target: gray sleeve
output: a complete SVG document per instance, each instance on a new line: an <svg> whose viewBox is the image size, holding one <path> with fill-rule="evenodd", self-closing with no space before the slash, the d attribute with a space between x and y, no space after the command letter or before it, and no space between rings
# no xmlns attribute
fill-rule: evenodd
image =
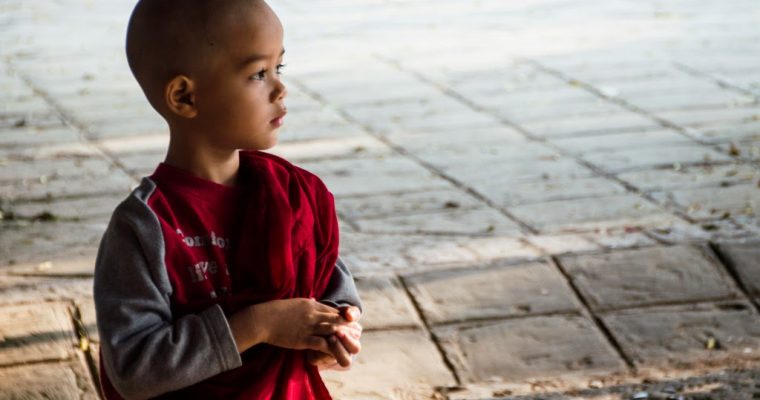
<svg viewBox="0 0 760 400"><path fill-rule="evenodd" d="M357 306L363 311L361 301L352 275L341 258L338 258L334 270L327 288L319 302L335 307L350 305Z"/></svg>
<svg viewBox="0 0 760 400"><path fill-rule="evenodd" d="M155 186L144 180L141 186L117 208L101 242L96 262L94 285L94 295L98 328L100 336L103 367L110 381L120 394L127 399L152 397L191 385L224 371L241 366L242 362L226 318L218 304L198 313L175 318L170 310L170 298L172 291L164 263L164 243L160 223L145 201Z"/></svg>

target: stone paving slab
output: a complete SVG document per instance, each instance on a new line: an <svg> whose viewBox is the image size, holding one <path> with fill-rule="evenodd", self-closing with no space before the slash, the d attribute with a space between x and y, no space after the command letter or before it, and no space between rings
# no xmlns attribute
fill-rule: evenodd
<svg viewBox="0 0 760 400"><path fill-rule="evenodd" d="M364 134L360 135L358 134L350 137L342 138L338 138L316 139L307 141L287 142L282 142L266 152L275 154L285 158L290 161L297 164L304 161L315 161L323 159L354 158L358 156L365 156L374 157L384 155L389 155L393 152L390 147L374 137Z"/></svg>
<svg viewBox="0 0 760 400"><path fill-rule="evenodd" d="M755 121L760 112L760 108L750 107L717 108L705 110L686 110L658 112L657 116L678 125L688 127L701 127L723 123L740 123L743 121Z"/></svg>
<svg viewBox="0 0 760 400"><path fill-rule="evenodd" d="M91 180L84 180L77 177L60 178L52 177L45 179L37 179L24 181L0 182L0 198L5 201L34 200L44 200L56 198L78 197L122 193L125 198L138 182L120 170L104 171L101 175L93 176ZM93 185L92 181L97 181L98 185Z"/></svg>
<svg viewBox="0 0 760 400"><path fill-rule="evenodd" d="M0 320L13 322L3 324L0 328L0 366L4 366L38 361L61 360L72 357L75 353L75 336L71 322L71 318L65 305L61 303L36 303L21 305L0 307Z"/></svg>
<svg viewBox="0 0 760 400"><path fill-rule="evenodd" d="M495 234L499 235L514 234L521 232L521 227L516 223L497 210L481 208L480 209L441 211L429 213L369 218L356 218L355 222L361 231L379 233L434 233L472 235Z"/></svg>
<svg viewBox="0 0 760 400"><path fill-rule="evenodd" d="M615 113L620 111L619 106L587 93L580 92L576 89L573 94L573 98L563 99L559 98L555 99L555 92L540 94L547 97L542 101L521 100L525 93L504 93L493 96L483 97L476 95L478 104L507 120L523 124L538 124L549 119L589 117ZM508 103L517 103L512 106Z"/></svg>
<svg viewBox="0 0 760 400"><path fill-rule="evenodd" d="M618 195L530 204L507 208L511 213L529 225L543 232L590 231L612 227L636 227L667 224L677 218L642 198L632 194Z"/></svg>
<svg viewBox="0 0 760 400"><path fill-rule="evenodd" d="M422 328L423 325L415 308L398 279L394 276L388 275L368 275L366 276L355 276L357 288L361 296L364 309L361 323L365 331L369 330L407 328Z"/></svg>
<svg viewBox="0 0 760 400"><path fill-rule="evenodd" d="M579 253L597 251L607 247L594 237L594 235L582 234L572 234L540 235L529 235L525 237L525 240L537 248L550 255L556 255L568 253Z"/></svg>
<svg viewBox="0 0 760 400"><path fill-rule="evenodd" d="M703 220L725 218L732 215L745 215L754 217L760 213L760 188L755 183L720 187L711 187L676 190L663 193L659 192L653 193L653 197L664 204L684 210L689 217L698 220Z"/></svg>
<svg viewBox="0 0 760 400"><path fill-rule="evenodd" d="M543 255L540 249L533 245L528 241L521 237L507 236L494 236L496 237L473 238L469 238L457 241L462 247L475 255L477 260L485 263L500 262L506 262L518 260L537 259ZM419 250L423 250L417 254L410 252L410 257L415 260L424 265L427 261L435 259L435 253L423 248ZM440 249L446 250L450 246L445 243L441 243ZM461 263L467 263L468 259L457 260Z"/></svg>
<svg viewBox="0 0 760 400"><path fill-rule="evenodd" d="M737 362L742 359L760 359L760 316L747 301L732 303L708 303L640 309L633 309L602 314L602 319L624 351L638 367L658 367L683 368L716 364L722 361Z"/></svg>
<svg viewBox="0 0 760 400"><path fill-rule="evenodd" d="M320 176L335 196L363 194L373 194L394 191L449 188L450 184L406 158L396 156L386 157L337 160L333 161L314 163L301 163L300 166ZM368 181L374 182L371 186L362 184Z"/></svg>
<svg viewBox="0 0 760 400"><path fill-rule="evenodd" d="M88 375L86 367L76 362L68 362L66 363L53 363L39 364L6 368L0 368L0 399L7 400L15 399L36 400L70 400L74 399L91 400L99 399L98 393Z"/></svg>
<svg viewBox="0 0 760 400"><path fill-rule="evenodd" d="M711 143L723 143L732 141L755 140L758 138L758 129L760 126L760 121L752 119L750 120L724 122L700 127L686 129L689 135L703 141Z"/></svg>
<svg viewBox="0 0 760 400"><path fill-rule="evenodd" d="M68 126L50 128L46 129L32 126L27 127L2 130L0 136L0 146L5 147L17 148L23 146L34 146L43 145L48 146L57 143L66 143L79 142L79 136L77 132Z"/></svg>
<svg viewBox="0 0 760 400"><path fill-rule="evenodd" d="M683 245L670 247L651 247L639 249L617 251L605 254L561 257L560 263L593 310L607 310L675 302L698 301L714 299L734 299L739 297L739 292L714 256L705 248L696 246Z"/></svg>
<svg viewBox="0 0 760 400"><path fill-rule="evenodd" d="M126 198L126 194L113 194L101 196L31 202L27 201L14 202L1 206L6 219L9 213L15 218L26 219L34 219L44 215L46 219L65 220L73 220L77 221L92 220L107 222L116 206Z"/></svg>
<svg viewBox="0 0 760 400"><path fill-rule="evenodd" d="M449 400L499 399L504 400L565 400L569 399L618 400L641 398L652 399L716 399L748 400L760 393L760 371L748 366L739 368L693 370L689 372L677 372L673 370L665 373L652 372L646 378L630 379L614 377L610 379L598 379L566 385L554 381L550 381L515 384L472 384L447 392Z"/></svg>
<svg viewBox="0 0 760 400"><path fill-rule="evenodd" d="M479 326L455 328L451 327L434 329L434 333L440 340L446 354L455 366L460 377L467 382L508 382L558 380L565 378L626 371L625 364L590 320L577 316L547 316L526 318L487 323Z"/></svg>
<svg viewBox="0 0 760 400"><path fill-rule="evenodd" d="M538 182L554 180L569 180L592 177L596 175L593 171L574 160L566 158L548 158L541 160L536 160L529 162L514 162L510 160L491 163L487 168L475 162L466 164L451 165L441 169L448 175L472 186L477 185L484 188L488 185L497 186L503 186L523 182Z"/></svg>
<svg viewBox="0 0 760 400"><path fill-rule="evenodd" d="M671 168L653 169L640 170L621 173L617 177L644 191L657 191L703 187L709 186L716 187L741 183L754 183L760 181L760 169L748 164L733 163L724 165L687 166L681 165L671 165Z"/></svg>
<svg viewBox="0 0 760 400"><path fill-rule="evenodd" d="M428 143L421 148L411 148L404 141L400 141L402 146L427 163L441 169L461 164L477 162L487 165L495 163L502 163L506 160L516 163L545 160L555 160L562 157L556 151L544 145L536 143L510 142L509 138L485 141L478 143L466 142L459 144L452 139L437 145L434 141L424 140Z"/></svg>
<svg viewBox="0 0 760 400"><path fill-rule="evenodd" d="M169 142L169 136L168 132L155 133L136 136L118 137L106 138L92 141L98 146L106 150L112 154L119 155L134 153L165 153Z"/></svg>
<svg viewBox="0 0 760 400"><path fill-rule="evenodd" d="M444 210L468 210L481 207L482 203L478 201L473 197L454 188L417 191L407 191L395 193L383 193L375 195L361 196L343 196L336 198L336 209L343 215L349 218L369 218L383 216L416 214L417 213L427 213Z"/></svg>
<svg viewBox="0 0 760 400"><path fill-rule="evenodd" d="M721 254L736 274L745 288L747 289L750 295L760 299L760 242L756 240L731 243L721 243L718 247Z"/></svg>
<svg viewBox="0 0 760 400"><path fill-rule="evenodd" d="M552 139L552 142L565 151L579 155L593 153L603 153L622 149L629 150L639 148L652 147L664 145L684 145L695 144L695 142L684 135L673 130L665 129L658 129L654 130L646 130L602 135L590 136L571 137Z"/></svg>
<svg viewBox="0 0 760 400"><path fill-rule="evenodd" d="M145 118L134 120L128 120L118 124L105 122L99 125L94 124L88 125L87 138L93 140L97 140L107 138L131 136L141 136L165 133L168 131L165 121L156 114L153 118Z"/></svg>
<svg viewBox="0 0 760 400"><path fill-rule="evenodd" d="M91 295L93 284L91 278L72 278L38 277L4 275L0 275L0 305L10 305L24 303L30 303L42 301L52 301L71 300Z"/></svg>
<svg viewBox="0 0 760 400"><path fill-rule="evenodd" d="M509 317L562 312L570 313L579 312L581 307L560 273L550 264L543 262L482 268L473 268L430 272L403 276L429 324L437 324L467 321L465 320Z"/></svg>
<svg viewBox="0 0 760 400"><path fill-rule="evenodd" d="M100 151L93 146L81 143L80 141L72 141L53 144L40 144L36 146L13 147L7 148L0 148L0 159L18 161L32 161L44 159L50 159L71 157L72 158L97 157L101 155Z"/></svg>
<svg viewBox="0 0 760 400"><path fill-rule="evenodd" d="M581 198L626 194L627 190L620 184L610 179L600 177L578 178L571 178L567 179L552 177L536 181L531 181L500 184L493 184L487 181L479 181L469 182L470 186L486 196L497 204L508 207L534 203L540 203L561 200L569 200Z"/></svg>
<svg viewBox="0 0 760 400"><path fill-rule="evenodd" d="M0 267L5 272L26 275L50 275L73 276L92 275L96 250L105 228L105 224L95 224L60 222L48 222L44 223L34 223L24 226L4 226L0 233Z"/></svg>
<svg viewBox="0 0 760 400"><path fill-rule="evenodd" d="M159 152L139 152L120 155L119 160L126 169L127 173L136 179L151 175L155 170L159 163L163 162L165 158L165 152L161 151Z"/></svg>
<svg viewBox="0 0 760 400"><path fill-rule="evenodd" d="M606 171L617 173L630 170L685 164L693 164L731 161L733 159L727 154L722 154L708 147L696 144L690 144L683 146L677 146L673 145L648 148L636 148L632 149L624 148L601 153L588 154L582 157Z"/></svg>
<svg viewBox="0 0 760 400"><path fill-rule="evenodd" d="M374 272L384 270L404 270L408 272L457 266L470 265L475 262L487 263L540 258L544 254L537 248L523 239L510 236L476 237L418 235L414 234L397 235L364 233L356 232L341 238L341 256L354 272Z"/></svg>
<svg viewBox="0 0 760 400"><path fill-rule="evenodd" d="M43 129L50 128L59 128L65 125L65 123L57 113L47 110L34 112L24 112L8 114L4 114L0 116L0 131L3 131L15 128L23 128L28 126L32 126Z"/></svg>
<svg viewBox="0 0 760 400"><path fill-rule="evenodd" d="M105 159L98 157L83 157L79 158L67 158L47 159L28 161L23 161L9 160L0 172L0 181L14 181L29 180L48 179L52 177L76 177L80 179L94 178L103 175L103 172L110 171L114 169L112 165Z"/></svg>
<svg viewBox="0 0 760 400"><path fill-rule="evenodd" d="M624 96L623 98L626 102L634 104L644 110L656 113L663 110L696 109L700 108L723 107L733 107L751 104L755 101L753 97L720 89L716 87L705 87L696 89L688 89L681 91L644 94L636 96Z"/></svg>
<svg viewBox="0 0 760 400"><path fill-rule="evenodd" d="M584 234L587 238L600 245L602 248L610 250L625 248L633 248L649 246L656 244L657 242L640 230L629 230L625 228L620 228L616 229L610 229L597 231Z"/></svg>
<svg viewBox="0 0 760 400"><path fill-rule="evenodd" d="M527 131L539 137L554 138L574 136L595 135L618 132L637 131L661 128L659 124L648 118L632 112L621 112L616 114L593 115L579 116L565 119L536 122L521 124Z"/></svg>
<svg viewBox="0 0 760 400"><path fill-rule="evenodd" d="M396 330L398 331L366 332L362 335L362 351L357 357L351 370L344 372L322 371L322 376L333 397L337 399L431 399L437 386L454 386L456 382L433 343L423 331L411 330Z"/></svg>

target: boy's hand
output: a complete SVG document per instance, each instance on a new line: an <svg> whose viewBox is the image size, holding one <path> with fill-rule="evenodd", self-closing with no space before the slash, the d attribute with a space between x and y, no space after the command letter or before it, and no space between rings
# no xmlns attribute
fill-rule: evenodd
<svg viewBox="0 0 760 400"><path fill-rule="evenodd" d="M354 355L360 352L361 348L360 340L362 331L362 327L358 322L361 316L361 311L356 307L350 306L348 307L340 307L340 313L344 320L335 334L328 337L329 353L317 351L310 351L306 354L308 362L316 366L320 369L331 369L339 366L345 369L351 366Z"/></svg>
<svg viewBox="0 0 760 400"><path fill-rule="evenodd" d="M339 325L344 324L343 319L338 310L318 302L314 299L296 298L292 299L276 300L258 304L250 307L252 318L252 328L258 331L260 335L258 342L268 343L280 347L294 349L309 349L327 353L331 351L327 338L336 333Z"/></svg>

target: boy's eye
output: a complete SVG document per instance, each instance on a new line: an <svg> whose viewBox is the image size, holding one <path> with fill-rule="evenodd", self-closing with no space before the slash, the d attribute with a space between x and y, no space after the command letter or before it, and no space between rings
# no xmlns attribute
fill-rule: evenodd
<svg viewBox="0 0 760 400"><path fill-rule="evenodd" d="M263 69L258 72L254 74L249 77L250 80L265 80L266 76L266 74L268 71L267 69ZM279 75L282 73L282 70L285 66L285 64L278 64L276 68L276 74Z"/></svg>
<svg viewBox="0 0 760 400"><path fill-rule="evenodd" d="M265 79L265 75L267 71L266 69L263 69L253 75L251 75L249 79L254 80L263 80Z"/></svg>

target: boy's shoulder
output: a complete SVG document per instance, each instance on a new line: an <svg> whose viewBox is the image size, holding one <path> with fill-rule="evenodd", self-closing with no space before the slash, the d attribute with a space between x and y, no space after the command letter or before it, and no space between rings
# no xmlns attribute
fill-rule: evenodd
<svg viewBox="0 0 760 400"><path fill-rule="evenodd" d="M273 154L260 151L241 151L241 157L249 160L249 162L256 163L264 162L271 166L280 170L279 173L283 173L289 176L292 175L297 175L308 183L322 190L327 190L327 188L323 181L315 174L279 156Z"/></svg>

